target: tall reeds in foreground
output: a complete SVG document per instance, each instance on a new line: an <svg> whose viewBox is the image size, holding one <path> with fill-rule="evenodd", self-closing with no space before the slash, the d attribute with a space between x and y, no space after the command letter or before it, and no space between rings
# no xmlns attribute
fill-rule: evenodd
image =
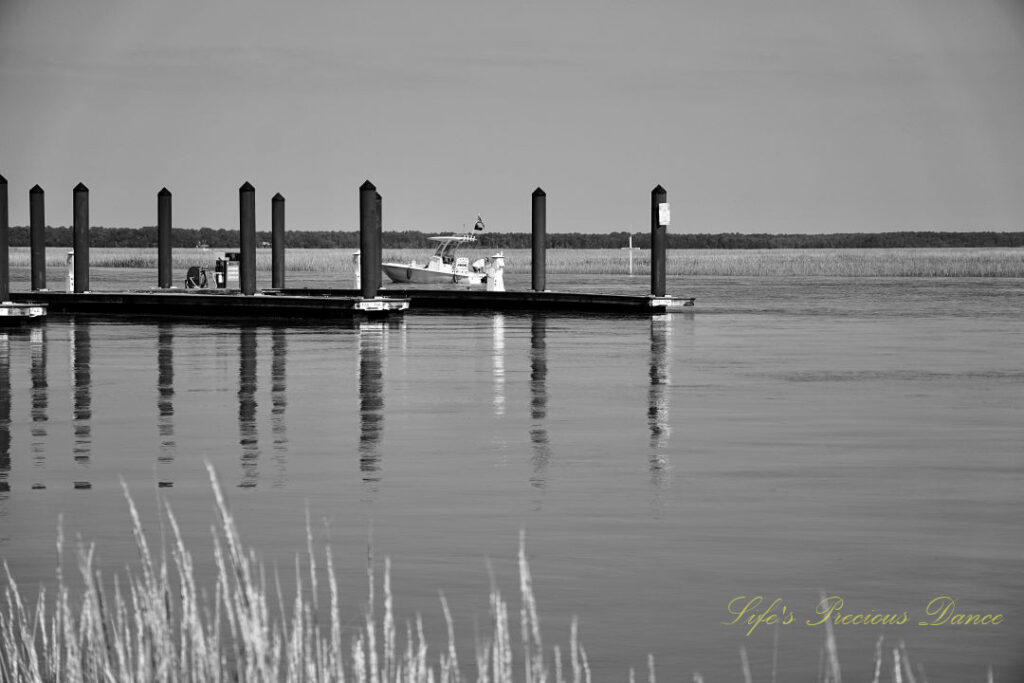
<svg viewBox="0 0 1024 683"><path fill-rule="evenodd" d="M447 625L448 645L430 662L421 618L406 622L402 639L396 624L388 560L383 573L383 607L378 618L373 563L368 562L369 604L354 634L344 641L332 549L326 544L323 553L330 603L325 621L317 597L317 561L307 516L307 553L305 570L296 557L294 597L289 608L276 571L271 591L264 568L243 544L214 470L207 464L220 521L213 529L216 578L212 596L196 585L192 560L169 505L162 510L171 529L171 552L161 549L158 561L152 554L133 501L124 487L140 559L136 570L114 578L112 595L105 588L100 571L93 566L94 546L77 545L80 597L73 597L63 574L63 537L59 529L56 593L51 601L42 589L34 607L27 607L7 566L6 605L0 609L0 682L39 681L239 682L462 683L451 614L442 594L441 603ZM566 662L558 645L551 647L552 671L545 656L523 534L518 555L520 578L519 641L514 646L508 604L493 583L490 595L490 629L478 637L475 646L476 683L592 683L586 651L579 642L577 621L572 622ZM828 627L819 681L841 683L835 636ZM921 668L915 677L902 643L893 650L892 680L927 683ZM882 640L876 646L874 683L878 683L882 667ZM753 681L745 652L741 649L742 670L746 683ZM653 656L647 655L647 683L656 683ZM628 680L636 682L636 674L631 668ZM698 672L692 680L703 683ZM310 583L307 596L304 576Z"/></svg>
<svg viewBox="0 0 1024 683"><path fill-rule="evenodd" d="M451 616L443 595L441 601L448 627L449 643L430 663L421 618L406 623L402 639L394 615L389 562L384 563L382 616L376 614L373 563L368 566L370 602L355 635L343 642L339 595L330 545L324 546L323 557L330 598L327 619L322 622L317 601L317 560L308 526L306 567L296 558L296 583L290 607L277 575L271 591L265 569L243 544L214 470L208 465L220 523L213 530L216 579L212 596L196 585L191 557L169 505L163 511L171 531L170 553L160 551L158 560L151 551L133 501L124 487L140 558L138 568L123 580L115 575L112 594L104 587L100 571L93 566L94 548L78 542L78 569L82 579L81 598L74 598L61 569L64 558L59 557L55 595L51 601L42 589L34 607L27 607L7 566L6 608L0 609L0 681L31 681L192 681L406 683L462 683ZM546 664L523 538L519 553L521 601L521 640L514 646L508 604L495 586L490 592L491 628L476 641L477 683L544 683L553 677ZM589 665L573 622L567 679L558 647L552 649L556 665L553 683L590 683ZM63 535L58 531L58 554L63 553ZM516 657L523 661L517 673Z"/></svg>

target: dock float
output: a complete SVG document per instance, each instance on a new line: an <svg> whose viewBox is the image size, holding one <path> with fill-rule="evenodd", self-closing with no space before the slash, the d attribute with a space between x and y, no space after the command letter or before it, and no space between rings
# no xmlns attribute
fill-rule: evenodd
<svg viewBox="0 0 1024 683"><path fill-rule="evenodd" d="M13 301L4 301L0 303L0 327L10 326L14 326L41 320L47 315L47 306L39 303L17 303Z"/></svg>
<svg viewBox="0 0 1024 683"><path fill-rule="evenodd" d="M71 293L45 291L23 292L12 292L11 297L26 306L45 306L52 314L112 316L144 316L210 319L232 318L265 319L304 319L331 320L361 316L376 316L403 312L409 308L410 300L396 297L380 297L364 298L357 295L327 294L317 296L265 295L261 292L250 296L223 290L194 289L190 290L168 290Z"/></svg>
<svg viewBox="0 0 1024 683"><path fill-rule="evenodd" d="M10 293L20 304L9 304L14 309L25 310L48 309L52 314L114 316L165 316L202 319L219 318L309 319L325 320L392 313L477 312L576 312L648 316L683 310L694 305L694 298L687 298L556 292L492 292L472 290L453 290L417 289L381 290L388 295L366 299L359 297L358 290L312 289L264 290L252 296L221 290L169 290L71 293L43 291Z"/></svg>
<svg viewBox="0 0 1024 683"><path fill-rule="evenodd" d="M683 310L694 305L695 298L683 298L668 296L599 294L546 291L489 291L464 289L389 288L379 290L383 294L410 302L409 313L420 313L454 311L505 312L578 312L648 316ZM287 289L279 291L268 290L263 293L269 296L311 297L328 296L351 296L357 292L352 290L311 289Z"/></svg>

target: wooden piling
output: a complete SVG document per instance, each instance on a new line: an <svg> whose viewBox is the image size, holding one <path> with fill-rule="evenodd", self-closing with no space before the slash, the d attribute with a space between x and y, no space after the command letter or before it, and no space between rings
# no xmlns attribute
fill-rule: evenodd
<svg viewBox="0 0 1024 683"><path fill-rule="evenodd" d="M240 253L239 272L240 288L243 295L254 295L256 290L256 268L255 264L256 250L255 205L255 189L249 182L245 182L239 189L240 211Z"/></svg>
<svg viewBox="0 0 1024 683"><path fill-rule="evenodd" d="M158 192L157 225L158 253L158 288L166 289L171 287L173 278L172 273L172 193L165 187Z"/></svg>
<svg viewBox="0 0 1024 683"><path fill-rule="evenodd" d="M79 183L74 189L73 212L74 287L75 294L89 291L89 190L83 183Z"/></svg>
<svg viewBox="0 0 1024 683"><path fill-rule="evenodd" d="M29 192L30 218L30 251L31 291L46 290L45 222L45 192L37 183Z"/></svg>
<svg viewBox="0 0 1024 683"><path fill-rule="evenodd" d="M376 276L375 287L378 295L383 282L383 278L381 265L382 261L382 229L383 224L382 219L382 197L379 192L375 192L375 222L376 248L375 259L378 267L375 270Z"/></svg>
<svg viewBox="0 0 1024 683"><path fill-rule="evenodd" d="M285 285L285 239L284 235L285 225L285 198L278 192L272 199L272 227L271 238L272 260L272 287L276 289L283 289Z"/></svg>
<svg viewBox="0 0 1024 683"><path fill-rule="evenodd" d="M5 302L9 300L9 224L8 201L8 184L5 178L0 174L0 302Z"/></svg>
<svg viewBox="0 0 1024 683"><path fill-rule="evenodd" d="M534 291L544 291L546 287L546 194L539 186L532 194L532 287Z"/></svg>
<svg viewBox="0 0 1024 683"><path fill-rule="evenodd" d="M657 297L662 297L666 295L666 245L667 223L663 224L661 218L662 205L666 205L667 212L667 191L658 184L652 191L651 198L651 294Z"/></svg>
<svg viewBox="0 0 1024 683"><path fill-rule="evenodd" d="M376 298L379 289L381 278L381 232L380 211L378 201L379 196L374 185L367 179L359 188L360 236L360 293L363 298Z"/></svg>

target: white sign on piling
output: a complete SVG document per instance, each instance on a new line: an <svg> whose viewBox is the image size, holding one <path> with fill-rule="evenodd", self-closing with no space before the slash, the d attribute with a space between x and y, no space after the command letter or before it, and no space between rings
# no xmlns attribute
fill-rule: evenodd
<svg viewBox="0 0 1024 683"><path fill-rule="evenodd" d="M668 202L663 202L658 204L659 212L659 225L666 226L670 226L670 206Z"/></svg>

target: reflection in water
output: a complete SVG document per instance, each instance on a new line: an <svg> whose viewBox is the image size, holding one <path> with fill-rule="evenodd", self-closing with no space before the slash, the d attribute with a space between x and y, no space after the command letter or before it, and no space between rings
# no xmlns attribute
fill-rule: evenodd
<svg viewBox="0 0 1024 683"><path fill-rule="evenodd" d="M162 322L158 324L157 359L158 372L157 383L157 404L158 414L157 427L160 440L160 450L157 461L164 462L173 461L175 448L173 415L174 417L174 367L173 344L173 328L170 323Z"/></svg>
<svg viewBox="0 0 1024 683"><path fill-rule="evenodd" d="M360 412L360 434L359 443L360 469L363 481L372 491L376 491L376 485L380 480L380 456L379 449L383 428L384 415L383 382L383 355L385 331L385 323L371 322L362 322L359 327L359 366L358 377Z"/></svg>
<svg viewBox="0 0 1024 683"><path fill-rule="evenodd" d="M649 370L650 384L648 398L648 423L650 431L650 471L652 483L662 485L670 467L667 450L671 433L669 409L669 395L671 352L671 315L667 314L651 318L650 341L650 363Z"/></svg>
<svg viewBox="0 0 1024 683"><path fill-rule="evenodd" d="M71 338L73 386L73 426L74 438L73 451L74 459L81 463L88 463L91 453L91 419L92 415L91 396L91 354L90 321L75 319L70 330Z"/></svg>
<svg viewBox="0 0 1024 683"><path fill-rule="evenodd" d="M272 332L271 402L271 429L273 437L274 460L277 470L274 486L282 486L286 476L286 458L288 441L287 437L285 415L287 404L286 360L287 344L287 333L285 329L276 326Z"/></svg>
<svg viewBox="0 0 1024 683"><path fill-rule="evenodd" d="M40 326L32 329L30 338L31 352L31 415L32 423L31 432L32 440L31 449L34 459L34 464L41 467L45 461L47 431L46 426L48 419L48 390L47 357L46 326Z"/></svg>
<svg viewBox="0 0 1024 683"><path fill-rule="evenodd" d="M505 320L503 315L496 313L493 317L493 349L492 353L493 371L493 406L495 416L501 416L505 414L505 369L504 365L505 345L505 336L504 332Z"/></svg>
<svg viewBox="0 0 1024 683"><path fill-rule="evenodd" d="M238 486L245 488L255 487L259 476L258 471L259 447L256 420L257 403L256 399L257 379L257 336L255 327L244 326L240 331L239 348L239 388L238 392L239 408L239 424L240 444L242 449L241 462L242 478Z"/></svg>
<svg viewBox="0 0 1024 683"><path fill-rule="evenodd" d="M9 338L7 333L0 332L0 493L9 491L9 476L11 464L10 453L11 399L10 358Z"/></svg>
<svg viewBox="0 0 1024 683"><path fill-rule="evenodd" d="M547 385L546 318L541 315L533 315L531 323L531 372L530 376L531 414L532 423L530 437L533 450L531 484L538 488L545 488L547 469L550 458L550 450L547 430L544 425L547 415Z"/></svg>

